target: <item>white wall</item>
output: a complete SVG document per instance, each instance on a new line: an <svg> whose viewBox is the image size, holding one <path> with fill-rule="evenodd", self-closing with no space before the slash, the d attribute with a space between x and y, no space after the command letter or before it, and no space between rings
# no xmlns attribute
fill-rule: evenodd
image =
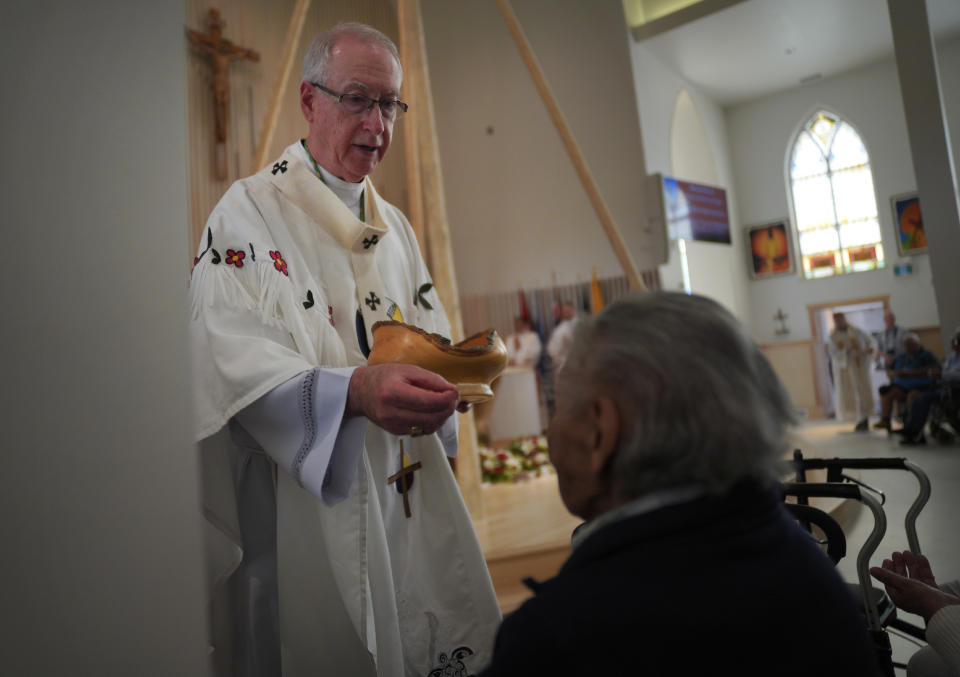
<svg viewBox="0 0 960 677"><path fill-rule="evenodd" d="M743 234L737 218L737 196L734 191L726 135L724 111L711 99L667 65L641 43L632 42L631 51L636 83L637 98L647 169L651 173L658 172L678 178L709 183L726 189L731 223L731 245L689 241L686 245L691 291L717 300L743 321L748 321L750 310L746 289L748 273L744 251ZM709 154L715 163L716 179L711 182L706 174L696 177L682 175L684 171L702 170L704 160L694 162L682 151L683 145L671 140L677 99L683 90L688 93L702 127L698 135L710 144ZM664 289L681 289L682 285L677 249L673 245L669 263L660 269ZM689 110L681 113L687 121L691 119Z"/></svg>
<svg viewBox="0 0 960 677"><path fill-rule="evenodd" d="M462 295L489 293L589 280L594 265L600 278L624 274L495 2L425 0L421 3L455 265ZM628 34L620 0L517 0L512 4L617 225L641 268L655 255L646 250L641 189L645 178L639 128L635 112Z"/></svg>
<svg viewBox="0 0 960 677"><path fill-rule="evenodd" d="M729 147L740 218L743 224L762 223L792 216L788 207L786 178L788 149L799 126L820 106L835 111L855 125L870 153L887 267L881 270L807 281L800 275L751 282L748 287L754 336L762 343L811 338L806 305L889 294L892 308L902 326L919 327L939 324L927 255L909 257L915 273L908 277L894 277L893 266L900 258L897 251L889 197L916 189L898 78L892 58L843 74L732 107L726 111ZM960 43L955 40L940 47L941 84L948 118L953 130L953 157L960 157L960 89L957 76L960 72ZM789 335L776 336L773 317L779 307L788 315Z"/></svg>
<svg viewBox="0 0 960 677"><path fill-rule="evenodd" d="M2 397L3 470L0 477L2 614L0 672L7 675L93 675L129 677L207 674L197 469L189 434L185 301L187 274L184 9L182 3L128 2L33 2L18 0L0 4L0 76L4 89L0 143L5 159L2 172L4 255L1 284L3 316L0 344L4 358Z"/></svg>

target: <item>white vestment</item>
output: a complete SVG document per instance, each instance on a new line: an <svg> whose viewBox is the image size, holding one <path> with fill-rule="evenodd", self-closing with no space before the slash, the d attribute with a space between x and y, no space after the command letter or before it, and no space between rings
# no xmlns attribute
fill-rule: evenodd
<svg viewBox="0 0 960 677"><path fill-rule="evenodd" d="M508 337L505 343L507 348L510 365L520 366L535 367L539 360L542 349L542 344L540 339L536 332L530 331L526 331L519 334L515 333Z"/></svg>
<svg viewBox="0 0 960 677"><path fill-rule="evenodd" d="M553 362L553 366L554 370L559 370L562 366L571 347L573 342L574 331L576 327L577 318L576 317L560 322L554 329L548 341L547 347L547 351Z"/></svg>
<svg viewBox="0 0 960 677"><path fill-rule="evenodd" d="M834 329L829 338L828 349L831 360L835 390L836 420L855 420L859 422L870 417L874 412L873 390L870 373L873 360L876 355L876 344L872 336L848 324L845 330Z"/></svg>
<svg viewBox="0 0 960 677"><path fill-rule="evenodd" d="M366 224L358 219L310 169L296 143L271 166L232 185L209 217L191 279L191 342L197 430L201 450L210 583L213 597L214 651L222 653L241 616L252 638L274 618L278 622L284 677L319 674L400 676L427 675L460 659L473 671L487 665L501 615L480 546L438 435L397 438L364 419L344 419L342 426L319 429L315 422L342 418L350 367L365 364L364 345L373 346L372 324L394 318L449 337L449 326L410 227L401 212L378 196L368 179L364 189ZM243 414L291 401L301 406L282 409L290 421L277 421L278 430L245 428ZM234 670L263 677L270 671L241 656L234 658ZM405 494L399 481L386 481L404 467L420 463ZM275 571L279 599L270 610L270 568ZM290 430L303 430L301 445L285 446ZM276 503L261 478L272 469ZM239 594L236 573L246 567ZM266 574L250 573L262 563ZM247 604L267 611L247 612Z"/></svg>

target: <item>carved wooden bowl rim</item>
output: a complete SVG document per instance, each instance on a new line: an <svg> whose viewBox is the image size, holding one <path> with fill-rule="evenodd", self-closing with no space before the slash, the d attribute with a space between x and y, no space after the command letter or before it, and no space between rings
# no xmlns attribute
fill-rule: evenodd
<svg viewBox="0 0 960 677"><path fill-rule="evenodd" d="M441 351L452 355L465 356L477 356L492 352L497 349L497 333L495 329L490 329L473 334L457 344L452 344L449 338L436 333L430 333L416 326L393 320L376 321L371 328L374 336L379 328L392 326L399 327L420 335ZM484 345L462 346L467 343L486 335Z"/></svg>

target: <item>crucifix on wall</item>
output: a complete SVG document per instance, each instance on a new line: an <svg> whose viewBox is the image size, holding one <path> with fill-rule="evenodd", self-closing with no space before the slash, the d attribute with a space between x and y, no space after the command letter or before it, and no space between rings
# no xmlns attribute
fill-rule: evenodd
<svg viewBox="0 0 960 677"><path fill-rule="evenodd" d="M191 44L210 59L213 69L212 87L214 95L215 133L216 146L215 153L215 165L216 177L221 180L226 179L226 152L227 124L230 98L229 79L229 64L235 60L247 59L256 62L261 58L258 53L250 49L237 46L221 36L224 24L217 9L210 9L207 18L210 33L202 33L187 29L188 38Z"/></svg>
<svg viewBox="0 0 960 677"><path fill-rule="evenodd" d="M775 333L778 335L786 334L789 333L789 328L786 326L785 321L788 316L787 314L783 313L782 309L778 308L778 313L772 318L776 320L781 324L776 329Z"/></svg>

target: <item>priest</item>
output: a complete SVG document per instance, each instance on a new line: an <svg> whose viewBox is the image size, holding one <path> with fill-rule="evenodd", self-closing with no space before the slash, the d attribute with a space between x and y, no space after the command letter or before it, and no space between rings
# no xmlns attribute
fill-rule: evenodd
<svg viewBox="0 0 960 677"><path fill-rule="evenodd" d="M872 336L848 323L843 313L837 311L833 316L835 327L829 336L828 351L831 361L835 390L837 420L844 420L853 415L856 422L854 432L867 432L869 420L875 409L870 373L870 367L876 354L876 343Z"/></svg>
<svg viewBox="0 0 960 677"><path fill-rule="evenodd" d="M500 614L483 556L447 458L456 453L458 395L455 387L437 375L409 364L366 366L375 321L394 319L449 336L449 325L406 217L377 193L368 176L388 151L395 122L408 106L399 99L402 73L396 48L387 36L363 24L341 24L313 40L305 57L299 100L310 131L259 172L233 184L212 212L202 236L191 277L191 339L196 415L196 438L200 441L212 604L214 671L226 675L427 675L458 662L468 667L486 663Z"/></svg>

